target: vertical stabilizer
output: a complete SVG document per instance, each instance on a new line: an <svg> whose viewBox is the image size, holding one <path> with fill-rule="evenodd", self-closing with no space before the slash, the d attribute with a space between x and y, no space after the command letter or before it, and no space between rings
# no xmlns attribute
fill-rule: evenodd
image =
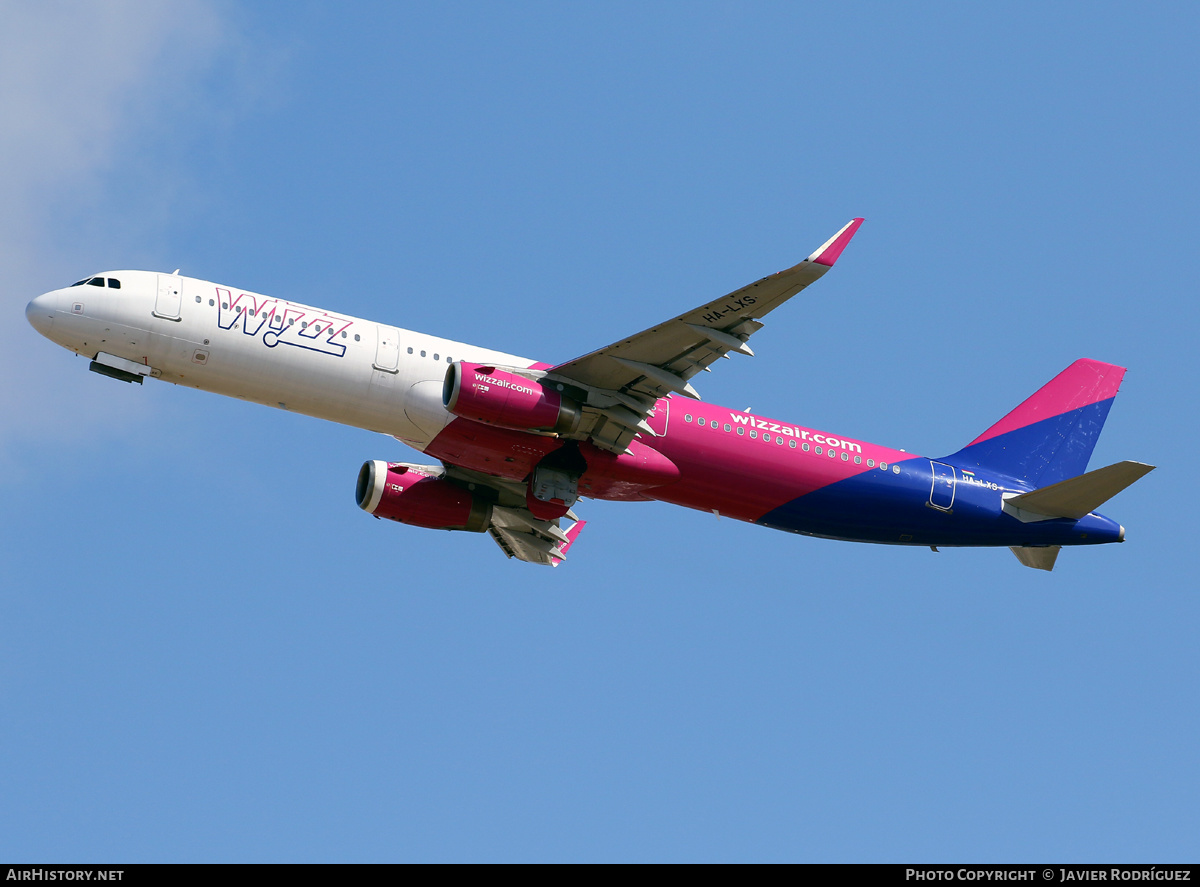
<svg viewBox="0 0 1200 887"><path fill-rule="evenodd" d="M978 467L1002 473L1036 487L1058 482L1084 473L1125 371L1123 367L1080 358L964 448L945 461L970 469Z"/></svg>

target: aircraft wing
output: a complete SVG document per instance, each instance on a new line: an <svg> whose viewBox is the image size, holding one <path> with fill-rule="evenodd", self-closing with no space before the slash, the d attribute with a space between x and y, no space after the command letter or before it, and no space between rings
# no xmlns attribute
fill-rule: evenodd
<svg viewBox="0 0 1200 887"><path fill-rule="evenodd" d="M487 531L507 557L541 565L556 566L565 559L568 551L586 524L569 511L566 516L574 522L565 532L560 525L560 519L547 521L535 517L525 505L525 485L466 469L444 462L447 477L464 485L488 487L496 493L496 501L493 505L491 523Z"/></svg>
<svg viewBox="0 0 1200 887"><path fill-rule="evenodd" d="M494 507L492 524L488 532L508 557L542 565L556 566L564 560L569 549L585 525L586 521L576 521L565 533L560 529L557 520L551 522L539 521L526 511L524 515L509 515L506 508ZM555 536L550 536L547 531L557 531Z"/></svg>
<svg viewBox="0 0 1200 887"><path fill-rule="evenodd" d="M688 380L730 352L754 355L746 342L763 324L760 319L819 278L832 266L864 220L856 217L801 263L637 334L548 370L545 377L575 388L584 406L585 420L577 434L610 451L621 453L638 433L653 434L645 420L659 398L673 393L701 399Z"/></svg>

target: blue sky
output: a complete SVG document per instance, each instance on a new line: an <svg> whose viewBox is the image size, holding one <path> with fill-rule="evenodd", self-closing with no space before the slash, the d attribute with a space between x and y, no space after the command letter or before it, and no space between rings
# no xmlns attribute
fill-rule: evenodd
<svg viewBox="0 0 1200 887"><path fill-rule="evenodd" d="M7 347L0 356L3 642L0 646L0 857L33 860L965 860L1160 861L1196 858L1200 844L1195 472L1196 284L1197 13L1191 4L592 4L213 4L209 2L9 5L0 15L0 199ZM704 399L934 456L955 451L1078 356L1130 368L1091 464L1137 459L1160 467L1105 508L1128 528L1128 544L1064 552L1052 575L1022 568L1008 551L902 549L810 540L658 504L585 503L588 528L556 571L506 561L489 539L374 522L353 506L353 482L363 459L412 459L412 451L375 434L164 385L121 386L39 337L22 318L29 297L104 268L171 270L553 362L580 355L793 263L857 214L868 220L833 272L769 320L751 358L729 361L701 381Z"/></svg>

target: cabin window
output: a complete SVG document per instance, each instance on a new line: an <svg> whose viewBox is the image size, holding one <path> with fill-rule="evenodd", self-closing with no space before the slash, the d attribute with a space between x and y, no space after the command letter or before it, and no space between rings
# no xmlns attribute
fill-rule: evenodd
<svg viewBox="0 0 1200 887"><path fill-rule="evenodd" d="M422 357L426 357L426 351L422 350L420 353L421 358Z"/></svg>
<svg viewBox="0 0 1200 887"><path fill-rule="evenodd" d="M348 334L344 329L341 333L341 337L344 339L348 337Z"/></svg>
<svg viewBox="0 0 1200 887"><path fill-rule="evenodd" d="M810 446L806 441L802 446L803 451L805 452L809 452L810 450Z"/></svg>
<svg viewBox="0 0 1200 887"><path fill-rule="evenodd" d="M751 429L750 434L751 439L757 439L757 432Z"/></svg>
<svg viewBox="0 0 1200 887"><path fill-rule="evenodd" d="M361 338L359 334L355 334L354 339L357 342L359 342Z"/></svg>
<svg viewBox="0 0 1200 887"><path fill-rule="evenodd" d="M197 295L195 298L195 301L198 305L202 301L201 297Z"/></svg>
<svg viewBox="0 0 1200 887"><path fill-rule="evenodd" d="M407 353L411 355L412 353L413 355L413 349L412 347L408 347L407 349Z"/></svg>
<svg viewBox="0 0 1200 887"><path fill-rule="evenodd" d="M893 473L898 475L900 473L900 469L898 465L893 465L892 469Z"/></svg>
<svg viewBox="0 0 1200 887"><path fill-rule="evenodd" d="M815 454L820 455L822 454L822 447L818 445L814 449Z"/></svg>
<svg viewBox="0 0 1200 887"><path fill-rule="evenodd" d="M874 460L869 458L867 461L868 468L872 468L876 465Z"/></svg>
<svg viewBox="0 0 1200 887"><path fill-rule="evenodd" d="M724 431L727 433L731 431L731 425L727 423L724 426Z"/></svg>
<svg viewBox="0 0 1200 887"><path fill-rule="evenodd" d="M841 460L844 461L848 461L848 454L842 451L841 456Z"/></svg>
<svg viewBox="0 0 1200 887"><path fill-rule="evenodd" d="M739 426L737 429L737 434L741 436L745 434L745 430L743 427Z"/></svg>
<svg viewBox="0 0 1200 887"><path fill-rule="evenodd" d="M795 440L791 439L788 443L790 448L796 448L797 445Z"/></svg>
<svg viewBox="0 0 1200 887"><path fill-rule="evenodd" d="M857 454L854 458L855 464L861 464L862 460L862 457L858 455Z"/></svg>
<svg viewBox="0 0 1200 887"><path fill-rule="evenodd" d="M879 466L881 471L886 471L888 466L886 462L880 462Z"/></svg>
<svg viewBox="0 0 1200 887"><path fill-rule="evenodd" d="M213 299L209 299L208 302L209 306L211 307L215 306L215 302Z"/></svg>
<svg viewBox="0 0 1200 887"><path fill-rule="evenodd" d="M696 419L697 423L697 424L703 427L706 426L706 419L702 417L700 417Z"/></svg>
<svg viewBox="0 0 1200 887"><path fill-rule="evenodd" d="M685 422L690 423L693 421L693 416L690 414L685 414Z"/></svg>
<svg viewBox="0 0 1200 887"><path fill-rule="evenodd" d="M440 359L438 354L434 352L433 359L436 361Z"/></svg>

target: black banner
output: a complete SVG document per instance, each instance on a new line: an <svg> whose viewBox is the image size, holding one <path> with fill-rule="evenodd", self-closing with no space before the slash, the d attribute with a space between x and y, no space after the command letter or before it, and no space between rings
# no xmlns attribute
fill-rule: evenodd
<svg viewBox="0 0 1200 887"><path fill-rule="evenodd" d="M981 864L808 864L808 866L835 870L858 868L876 881L927 885L932 882L1017 883L1055 885L1082 882L1196 882L1199 866L1190 864L1173 865L1107 864L1082 865L1042 864L1033 865ZM94 882L141 883L153 878L161 878L164 869L177 869L184 866L212 870L213 864L130 864L93 865L89 864L24 864L20 865L0 865L1 887L10 883L65 882L72 884ZM248 864L216 864L219 868L244 867ZM261 872L263 865L254 865L256 872ZM527 862L538 862L535 857Z"/></svg>

